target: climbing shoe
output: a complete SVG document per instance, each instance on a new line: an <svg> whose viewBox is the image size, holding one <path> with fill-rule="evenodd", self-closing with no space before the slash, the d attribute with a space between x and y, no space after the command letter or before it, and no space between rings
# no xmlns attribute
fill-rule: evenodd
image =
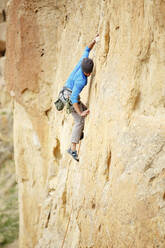
<svg viewBox="0 0 165 248"><path fill-rule="evenodd" d="M67 151L78 163L79 161L79 160L78 156L77 151L72 151L70 147Z"/></svg>

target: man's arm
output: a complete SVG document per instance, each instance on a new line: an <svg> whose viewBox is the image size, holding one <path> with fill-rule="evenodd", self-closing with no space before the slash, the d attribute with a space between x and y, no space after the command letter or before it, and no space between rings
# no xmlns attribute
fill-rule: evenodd
<svg viewBox="0 0 165 248"><path fill-rule="evenodd" d="M79 107L78 101L78 97L80 93L84 87L84 84L80 82L82 81L77 81L74 86L72 92L70 99L76 112L81 116L87 116L85 115L89 114L89 110L86 110L82 112L81 111Z"/></svg>
<svg viewBox="0 0 165 248"><path fill-rule="evenodd" d="M84 117L89 114L90 111L88 109L84 111L81 112L79 107L78 103L74 103L73 106L76 111L80 116Z"/></svg>
<svg viewBox="0 0 165 248"><path fill-rule="evenodd" d="M88 47L91 51L92 49L96 43L99 38L99 34L97 34L95 38L88 46Z"/></svg>
<svg viewBox="0 0 165 248"><path fill-rule="evenodd" d="M88 46L88 47L91 51L92 49L96 43L96 41L94 39Z"/></svg>
<svg viewBox="0 0 165 248"><path fill-rule="evenodd" d="M77 102L73 104L73 106L76 112L81 116L81 112L78 104Z"/></svg>
<svg viewBox="0 0 165 248"><path fill-rule="evenodd" d="M86 47L84 52L78 63L70 75L68 79L69 81L71 77L72 79L73 76L79 68L83 59L88 57L91 50L95 44L98 40L99 39L99 35L97 35L93 41Z"/></svg>

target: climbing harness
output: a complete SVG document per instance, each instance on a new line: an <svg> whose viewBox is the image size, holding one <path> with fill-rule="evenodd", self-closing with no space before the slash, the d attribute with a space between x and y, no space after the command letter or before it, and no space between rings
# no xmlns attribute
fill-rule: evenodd
<svg viewBox="0 0 165 248"><path fill-rule="evenodd" d="M64 104L60 98L55 102L54 103L55 105L57 110L59 111L63 110L64 106Z"/></svg>
<svg viewBox="0 0 165 248"><path fill-rule="evenodd" d="M70 99L70 96L72 92L71 90L65 87L63 87L63 88L60 92L58 98L56 102L54 102L55 105L57 110L59 111L63 110L63 109L66 104L66 111L69 115L73 110L73 106Z"/></svg>

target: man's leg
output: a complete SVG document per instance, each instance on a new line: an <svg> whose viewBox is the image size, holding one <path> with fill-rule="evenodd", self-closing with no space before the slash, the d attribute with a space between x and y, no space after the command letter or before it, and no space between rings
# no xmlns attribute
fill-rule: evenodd
<svg viewBox="0 0 165 248"><path fill-rule="evenodd" d="M71 143L71 147L72 151L75 151L76 149L76 143Z"/></svg>
<svg viewBox="0 0 165 248"><path fill-rule="evenodd" d="M79 161L78 154L76 150L76 146L79 142L82 135L82 134L84 127L84 123L85 117L78 116L80 115L75 111L74 112L73 110L72 115L74 119L74 123L75 121L74 126L72 131L71 144L71 148L68 149L68 153L77 161ZM83 106L80 102L79 106L81 111L83 111Z"/></svg>
<svg viewBox="0 0 165 248"><path fill-rule="evenodd" d="M85 118L78 115L77 112L74 111L73 110L72 115L74 119L74 123L75 121L74 126L72 132L71 143L71 147L72 151L75 151L76 149L76 144L78 144L80 140L84 127L84 122ZM83 106L80 102L79 106L81 111L83 111Z"/></svg>

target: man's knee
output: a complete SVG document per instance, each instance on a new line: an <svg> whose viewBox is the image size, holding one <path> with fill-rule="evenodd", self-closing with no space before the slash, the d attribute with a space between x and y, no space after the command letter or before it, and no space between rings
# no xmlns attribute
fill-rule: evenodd
<svg viewBox="0 0 165 248"><path fill-rule="evenodd" d="M83 130L84 128L84 123L78 122L80 123L75 123L74 127L78 130Z"/></svg>
<svg viewBox="0 0 165 248"><path fill-rule="evenodd" d="M80 118L82 119L78 119L80 120L76 122L77 126L79 126L83 127L84 125L84 118Z"/></svg>

